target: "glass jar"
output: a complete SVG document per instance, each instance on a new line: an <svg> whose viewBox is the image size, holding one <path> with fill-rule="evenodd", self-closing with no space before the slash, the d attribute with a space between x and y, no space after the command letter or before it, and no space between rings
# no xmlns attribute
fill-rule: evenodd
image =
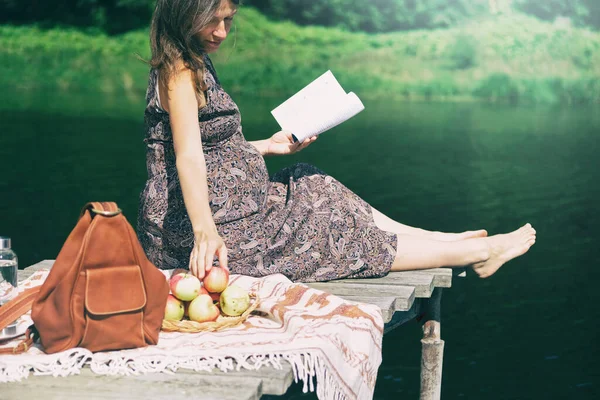
<svg viewBox="0 0 600 400"><path fill-rule="evenodd" d="M18 259L16 254L11 248L11 238L0 236L0 307L5 303L9 301L16 296L16 290L12 290L11 286L16 289L17 285ZM17 322L15 321L8 324L4 329L0 329L0 340L2 340L13 337L17 334Z"/></svg>
<svg viewBox="0 0 600 400"><path fill-rule="evenodd" d="M13 286L13 287L17 287L18 259L17 255L11 248L11 239L7 237L0 236L0 286L6 282Z"/></svg>

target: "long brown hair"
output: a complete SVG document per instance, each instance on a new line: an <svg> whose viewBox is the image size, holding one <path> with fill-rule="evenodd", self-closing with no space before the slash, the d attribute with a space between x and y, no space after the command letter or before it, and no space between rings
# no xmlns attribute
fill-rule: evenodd
<svg viewBox="0 0 600 400"><path fill-rule="evenodd" d="M159 79L163 87L168 87L169 78L176 73L176 66L178 61L183 61L186 67L193 71L196 93L200 107L205 104L203 93L206 89L204 82L204 64L203 57L205 53L197 34L211 22L223 1L229 1L236 6L240 4L240 0L157 0L151 23L150 38L152 57L148 64L160 71Z"/></svg>

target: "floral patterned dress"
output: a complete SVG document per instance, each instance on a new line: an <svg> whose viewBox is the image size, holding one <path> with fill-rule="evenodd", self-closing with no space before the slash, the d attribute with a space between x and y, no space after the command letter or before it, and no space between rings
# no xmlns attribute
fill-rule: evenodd
<svg viewBox="0 0 600 400"><path fill-rule="evenodd" d="M239 109L221 86L211 61L207 56L205 77L207 105L199 110L198 116L204 155L206 160L210 207L219 233L227 245L230 271L256 277L280 273L295 281L324 281L349 277L373 277L387 275L396 254L396 235L379 229L374 223L370 206L338 181L309 164L298 164L284 169L269 177L263 157L243 136ZM161 107L157 88L158 72L151 69L146 99L148 104L145 113L148 180L141 195L138 219L138 237L149 259L161 269L187 268L194 238L191 223L186 211L177 172L169 115Z"/></svg>

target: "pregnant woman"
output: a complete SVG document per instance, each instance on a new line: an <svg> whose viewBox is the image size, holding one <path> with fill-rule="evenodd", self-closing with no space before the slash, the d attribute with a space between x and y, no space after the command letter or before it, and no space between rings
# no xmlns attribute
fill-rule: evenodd
<svg viewBox="0 0 600 400"><path fill-rule="evenodd" d="M240 274L258 276L280 273L295 281L323 281L342 278L383 276L391 271L440 267L471 266L482 277L490 276L508 261L525 253L535 242L535 230L528 224L510 233L488 237L485 229L457 234L426 231L401 224L386 217L335 179L310 165L298 164L269 176L263 156L293 154L312 144L316 136L295 144L291 132L281 131L264 140L249 143L243 136L239 109L222 87L208 54L217 50L228 34L238 7L238 0L158 0L151 25L152 56L145 114L148 180L141 195L138 222L139 238L150 260L160 268L188 268L201 279L214 263Z"/></svg>

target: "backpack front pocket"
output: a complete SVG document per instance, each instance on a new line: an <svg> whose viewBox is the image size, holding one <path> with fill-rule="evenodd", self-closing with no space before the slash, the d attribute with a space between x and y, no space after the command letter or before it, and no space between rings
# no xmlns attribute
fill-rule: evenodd
<svg viewBox="0 0 600 400"><path fill-rule="evenodd" d="M143 310L146 304L146 295L139 265L122 266L90 269L86 270L85 307L85 329L80 345L94 352L99 351L141 347L146 345L143 330Z"/></svg>

